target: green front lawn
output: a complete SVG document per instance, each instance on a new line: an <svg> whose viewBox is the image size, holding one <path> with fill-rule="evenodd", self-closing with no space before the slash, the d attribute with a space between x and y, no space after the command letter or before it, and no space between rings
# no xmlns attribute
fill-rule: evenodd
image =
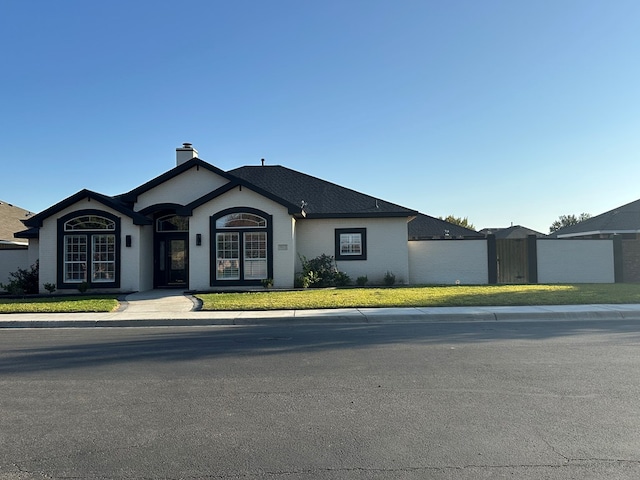
<svg viewBox="0 0 640 480"><path fill-rule="evenodd" d="M98 312L110 312L119 307L118 297L113 295L99 295L97 296L51 297L40 297L17 299L12 299L0 298L0 313L75 313Z"/></svg>
<svg viewBox="0 0 640 480"><path fill-rule="evenodd" d="M269 290L243 293L206 293L197 295L203 302L203 310L280 310L332 308L472 306L501 306L583 304L611 304L640 303L640 284L578 284L574 285L520 285L476 286L432 286L412 287L312 289L292 291ZM38 297L22 299L12 299L0 298L0 313L52 313L107 312L115 310L119 304L117 295L98 295L94 296L54 297Z"/></svg>
<svg viewBox="0 0 640 480"><path fill-rule="evenodd" d="M512 306L535 305L576 304L611 304L640 303L640 284L578 284L576 285L507 285L475 286L430 286L416 287L370 288L309 289L297 291L271 291L243 293L214 293L197 295L203 302L203 310L254 310L383 307L425 307L448 306Z"/></svg>

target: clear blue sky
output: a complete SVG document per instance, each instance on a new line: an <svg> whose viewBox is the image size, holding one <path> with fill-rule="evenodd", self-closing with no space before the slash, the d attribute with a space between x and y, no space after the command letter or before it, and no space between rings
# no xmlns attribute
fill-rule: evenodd
<svg viewBox="0 0 640 480"><path fill-rule="evenodd" d="M248 164L280 164L431 215L467 217L478 228L520 224L546 233L550 224L562 214L600 213L640 198L640 1L634 0L441 1L437 0L203 1L165 1L5 0L0 3L0 113L1 162L0 199L37 212L84 188L110 195L123 193L175 166L175 147L191 141L203 159L225 170Z"/></svg>

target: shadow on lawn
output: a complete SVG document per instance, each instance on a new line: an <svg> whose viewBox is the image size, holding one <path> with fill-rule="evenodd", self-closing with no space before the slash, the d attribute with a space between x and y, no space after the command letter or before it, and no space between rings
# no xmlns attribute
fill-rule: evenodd
<svg viewBox="0 0 640 480"><path fill-rule="evenodd" d="M618 341L627 344L640 342L640 323L632 320L603 321L466 323L342 325L209 327L182 329L109 329L11 330L3 331L0 340L0 375L4 375L61 370L82 370L111 365L160 364L208 359L244 359L303 353L356 351L396 344L418 346L480 344L485 342L520 341L535 341L584 335L602 335L602 342ZM21 349L17 344L39 345Z"/></svg>

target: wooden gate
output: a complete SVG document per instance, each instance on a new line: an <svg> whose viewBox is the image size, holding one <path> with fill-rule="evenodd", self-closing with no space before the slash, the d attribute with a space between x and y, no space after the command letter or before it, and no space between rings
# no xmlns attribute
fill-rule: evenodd
<svg viewBox="0 0 640 480"><path fill-rule="evenodd" d="M521 284L528 283L529 279L528 262L528 243L526 238L521 239L496 239L497 273L497 279L498 283L511 284Z"/></svg>

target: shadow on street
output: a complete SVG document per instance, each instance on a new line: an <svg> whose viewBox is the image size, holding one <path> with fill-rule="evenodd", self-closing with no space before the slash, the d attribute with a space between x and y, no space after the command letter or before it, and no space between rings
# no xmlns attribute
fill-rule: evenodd
<svg viewBox="0 0 640 480"><path fill-rule="evenodd" d="M289 353L352 350L402 343L416 345L459 344L506 340L532 341L589 334L619 335L626 344L640 341L640 323L632 320L606 321L528 322L490 322L428 324L408 323L361 325L263 326L162 328L15 330L5 330L0 337L0 374L4 375L91 367L134 362L180 362L203 359L282 355ZM28 349L16 348L14 339L29 338L31 345L37 336L39 345ZM93 342L77 344L73 338L80 337L85 338L90 331Z"/></svg>

